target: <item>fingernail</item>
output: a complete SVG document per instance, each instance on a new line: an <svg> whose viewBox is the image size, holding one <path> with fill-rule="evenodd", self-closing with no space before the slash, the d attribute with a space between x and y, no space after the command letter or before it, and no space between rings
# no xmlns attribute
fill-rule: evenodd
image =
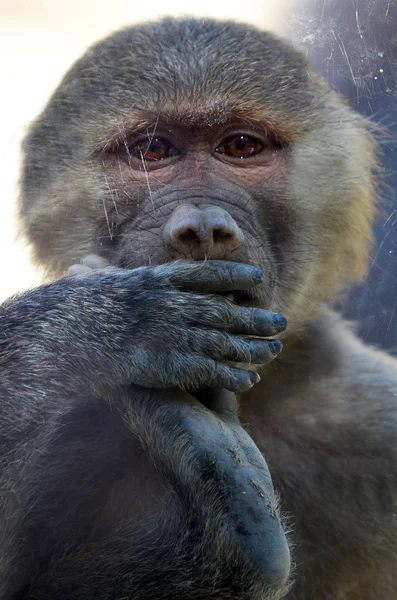
<svg viewBox="0 0 397 600"><path fill-rule="evenodd" d="M281 352L281 351L283 347L282 343L278 340L272 340L269 344L270 349L273 354L276 355Z"/></svg>
<svg viewBox="0 0 397 600"><path fill-rule="evenodd" d="M253 268L252 271L252 275L254 280L259 282L263 279L263 275L262 271L256 268Z"/></svg>
<svg viewBox="0 0 397 600"><path fill-rule="evenodd" d="M260 376L255 372L251 372L250 378L253 385L258 383L260 380Z"/></svg>
<svg viewBox="0 0 397 600"><path fill-rule="evenodd" d="M288 324L287 320L283 315L279 314L275 314L273 317L273 324L275 328L279 331L285 330Z"/></svg>

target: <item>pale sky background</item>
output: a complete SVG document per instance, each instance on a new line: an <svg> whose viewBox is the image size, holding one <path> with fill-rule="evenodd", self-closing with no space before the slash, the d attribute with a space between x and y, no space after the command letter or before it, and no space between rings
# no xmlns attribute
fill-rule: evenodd
<svg viewBox="0 0 397 600"><path fill-rule="evenodd" d="M19 243L14 243L16 227L13 218L13 209L16 196L19 167L19 148L21 139L28 124L38 113L65 71L72 63L94 41L126 24L168 15L193 15L236 19L279 32L285 30L287 16L295 0L202 0L191 2L180 0L159 1L109 0L0 0L0 74L1 78L0 111L2 142L0 149L0 173L1 177L0 216L1 227L0 242L0 301L15 292L40 281L39 275L29 265L27 250Z"/></svg>

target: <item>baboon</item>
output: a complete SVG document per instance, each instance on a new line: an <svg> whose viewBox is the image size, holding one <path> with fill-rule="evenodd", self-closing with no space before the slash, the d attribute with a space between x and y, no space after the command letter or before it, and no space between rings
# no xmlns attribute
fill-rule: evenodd
<svg viewBox="0 0 397 600"><path fill-rule="evenodd" d="M127 28L94 45L69 71L25 138L19 209L24 233L37 262L46 269L48 283L7 300L1 308L1 492L0 597L7 600L153 600L280 600L393 600L397 592L397 499L396 440L397 362L360 341L327 304L341 289L365 275L377 194L377 147L370 124L357 114L315 74L302 55L279 38L246 25L205 19L168 19Z"/></svg>

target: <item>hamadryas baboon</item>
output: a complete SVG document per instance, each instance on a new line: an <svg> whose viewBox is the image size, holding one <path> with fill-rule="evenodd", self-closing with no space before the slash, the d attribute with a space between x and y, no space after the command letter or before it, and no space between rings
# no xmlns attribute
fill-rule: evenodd
<svg viewBox="0 0 397 600"><path fill-rule="evenodd" d="M376 146L369 126L315 75L302 55L273 35L231 22L167 19L122 30L91 48L67 74L25 139L19 215L36 260L47 269L49 283L10 299L1 307L0 510L0 598L10 600L122 600L277 600L285 594L291 600L393 600L397 592L396 571L396 427L397 369L394 360L362 343L326 305L344 284L364 276L376 201Z"/></svg>

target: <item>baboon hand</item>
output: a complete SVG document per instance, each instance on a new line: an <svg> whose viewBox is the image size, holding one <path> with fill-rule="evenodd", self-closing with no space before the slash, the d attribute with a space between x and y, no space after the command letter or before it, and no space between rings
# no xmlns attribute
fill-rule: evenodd
<svg viewBox="0 0 397 600"><path fill-rule="evenodd" d="M248 366L263 364L273 359L281 349L280 341L265 339L282 331L287 324L284 317L263 309L240 306L227 297L218 294L251 289L261 282L263 274L257 269L248 265L222 261L210 261L206 262L184 261L130 270L106 267L107 262L96 256L90 256L70 269L71 276L63 280L70 282L69 294L75 294L83 322L89 321L86 328L94 342L89 346L103 358L103 364L110 365L114 380L150 387L177 387L195 389L204 387L225 388L234 391L246 390L259 381L259 376Z"/></svg>

